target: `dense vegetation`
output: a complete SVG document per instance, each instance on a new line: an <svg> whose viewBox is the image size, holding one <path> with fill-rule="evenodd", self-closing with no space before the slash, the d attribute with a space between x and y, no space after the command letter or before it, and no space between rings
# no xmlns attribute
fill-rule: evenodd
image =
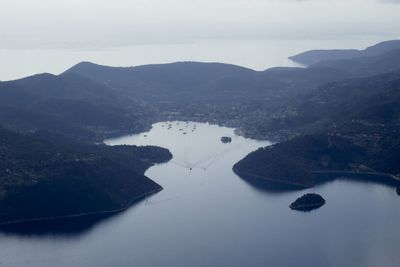
<svg viewBox="0 0 400 267"><path fill-rule="evenodd" d="M104 137L131 132L138 132L148 129L151 124L152 110L133 98L119 95L109 88L91 80L74 74L66 74L58 76L47 74L41 74L14 81L6 82L0 82L0 125L4 128L21 132L28 133L45 129L82 142L102 141Z"/></svg>
<svg viewBox="0 0 400 267"><path fill-rule="evenodd" d="M317 194L309 193L310 194L306 194L299 198L290 205L290 208L296 210L305 211L309 211L320 208L320 207L324 205L326 201L321 196Z"/></svg>
<svg viewBox="0 0 400 267"><path fill-rule="evenodd" d="M365 152L361 148L353 145L348 141L343 138L321 134L321 135L304 136L298 137L286 142L279 143L269 147L261 148L251 153L239 162L234 165L234 171L241 176L247 178L256 177L269 180L273 183L281 183L305 188L314 186L317 182L312 172L318 170L351 170L353 165L362 163Z"/></svg>
<svg viewBox="0 0 400 267"><path fill-rule="evenodd" d="M325 85L297 100L281 110L290 108L292 112L280 120L279 124L272 126L280 129L300 133L300 136L268 148L261 149L252 153L235 165L234 170L238 173L244 172L256 176L271 178L278 182L300 183L306 188L322 180L314 173L324 171L347 171L346 177L359 173L369 174L364 177L371 179L371 173L379 174L373 180L393 185L399 185L398 181L389 176L400 176L400 72L386 74L336 82ZM344 175L337 172L336 176ZM275 113L283 112L278 109Z"/></svg>
<svg viewBox="0 0 400 267"><path fill-rule="evenodd" d="M294 108L299 100L304 100L318 92L318 88L330 83L392 72L400 71L399 61L400 51L397 47L398 42L393 42L394 46L389 46L384 43L377 46L375 56L371 57L362 56L345 60L320 62L307 68L274 68L263 71L255 71L237 66L215 63L179 62L179 63L122 68L102 66L87 62L80 63L68 70L64 74L73 74L85 77L111 89L118 94L133 98L145 103L157 111L155 120L187 120L215 122L237 128L238 133L249 137L279 141L286 140L304 133L295 127L285 127L297 112Z"/></svg>
<svg viewBox="0 0 400 267"><path fill-rule="evenodd" d="M324 68L305 69L299 68L276 68L259 72L232 65L213 63L184 62L169 64L121 68L101 66L87 62L83 62L73 67L66 72L80 75L112 88L122 94L137 98L158 110L157 120L188 120L219 123L237 128L246 136L270 139L275 133L263 127L267 115L277 107L299 94L307 92L316 86L345 77L352 77L339 70Z"/></svg>
<svg viewBox="0 0 400 267"><path fill-rule="evenodd" d="M169 160L172 156L167 150L155 147L142 147L120 146L111 147L99 146L68 145L56 143L54 137L52 142L44 141L36 137L26 136L0 129L0 185L0 224L5 222L10 221L73 215L74 214L116 210L127 208L135 200L146 195L161 190L160 186L143 175L146 169L154 164Z"/></svg>
<svg viewBox="0 0 400 267"><path fill-rule="evenodd" d="M255 179L297 188L310 187L320 181L321 172L334 172L377 174L374 179L398 185L390 175L400 175L400 52L398 40L379 44L363 51L331 52L309 52L305 55L313 64L306 68L274 68L263 71L256 71L228 64L186 62L123 68L102 66L87 62L80 63L60 75L41 74L14 81L0 83L0 222L41 217L57 216L125 208L135 198L160 189L158 185L143 176L144 171L155 162L163 162L171 157L169 152L160 148L108 147L93 144L111 136L143 131L149 128L153 122L170 119L214 122L234 127L241 135L282 142L270 147L260 149L250 154L234 166L234 171L248 180Z"/></svg>

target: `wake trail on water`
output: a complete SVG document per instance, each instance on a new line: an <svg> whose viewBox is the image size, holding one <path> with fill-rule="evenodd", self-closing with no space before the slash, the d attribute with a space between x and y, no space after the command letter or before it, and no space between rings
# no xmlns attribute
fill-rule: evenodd
<svg viewBox="0 0 400 267"><path fill-rule="evenodd" d="M190 170L197 168L198 169L206 170L210 167L220 158L224 155L233 150L241 147L241 145L237 145L232 147L231 147L220 152L215 153L207 156L193 163L188 160L187 153L184 154L184 159L181 161L175 159L170 162L180 167Z"/></svg>

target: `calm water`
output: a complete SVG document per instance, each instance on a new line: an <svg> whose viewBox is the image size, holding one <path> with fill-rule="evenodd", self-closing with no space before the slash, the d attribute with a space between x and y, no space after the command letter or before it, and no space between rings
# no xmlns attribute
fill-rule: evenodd
<svg viewBox="0 0 400 267"><path fill-rule="evenodd" d="M231 170L232 165L249 152L270 143L246 139L234 135L233 129L206 124L177 122L172 122L170 130L167 123L157 123L149 133L124 137L106 141L108 145L127 144L164 146L170 149L175 157L169 163L151 167L146 174L164 187L163 191L137 204L125 212L82 227L78 230L41 231L20 233L0 233L0 266L158 266L162 267L247 266L399 266L400 256L398 252L400 216L400 198L392 188L374 184L338 180L312 189L299 192L276 193L256 189L235 175ZM292 211L287 206L304 192L317 192L327 200L327 204L318 210L308 213ZM221 144L220 136L232 136L231 144Z"/></svg>

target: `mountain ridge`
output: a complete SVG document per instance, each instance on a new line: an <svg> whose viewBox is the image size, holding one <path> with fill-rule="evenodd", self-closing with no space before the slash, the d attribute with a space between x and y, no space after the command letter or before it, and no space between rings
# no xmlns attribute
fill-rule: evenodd
<svg viewBox="0 0 400 267"><path fill-rule="evenodd" d="M331 50L327 49L311 50L289 57L293 61L307 66L324 61L336 60L349 59L357 57L376 56L382 54L391 50L400 48L400 40L389 40L373 45L361 50L355 49L333 49Z"/></svg>

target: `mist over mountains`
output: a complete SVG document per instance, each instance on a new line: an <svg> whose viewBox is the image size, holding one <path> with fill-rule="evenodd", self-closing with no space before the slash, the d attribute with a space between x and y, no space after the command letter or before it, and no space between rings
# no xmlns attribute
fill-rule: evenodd
<svg viewBox="0 0 400 267"><path fill-rule="evenodd" d="M319 171L340 171L378 173L392 175L399 175L400 143L398 138L400 131L400 41L388 41L363 50L325 51L310 51L291 58L310 66L303 68L275 68L259 71L233 65L217 63L184 62L134 67L109 67L83 61L59 75L40 74L13 81L0 82L0 121L2 140L0 144L2 171L0 175L0 222L46 217L70 215L75 213L124 208L132 201L127 195L141 196L162 189L143 175L145 170L156 162L164 162L172 157L168 152L160 148L117 147L113 149L95 144L107 137L147 131L152 123L167 120L180 120L205 121L235 127L238 133L247 137L272 140L279 143L267 149L259 149L234 166L237 173L250 173L306 187L317 183L312 173ZM55 205L44 213L39 212L41 203L32 202L34 206L27 214L27 204L38 195L44 196L43 200L58 203L66 201L74 194L75 203L58 210ZM76 210L87 191L97 194L93 198L101 197L103 205L89 205L83 210ZM110 173L115 187L109 189L103 173ZM71 188L65 195L54 195L53 188ZM132 184L125 179L130 171L136 177ZM283 169L297 170L297 176ZM74 188L70 183L84 184Z"/></svg>

